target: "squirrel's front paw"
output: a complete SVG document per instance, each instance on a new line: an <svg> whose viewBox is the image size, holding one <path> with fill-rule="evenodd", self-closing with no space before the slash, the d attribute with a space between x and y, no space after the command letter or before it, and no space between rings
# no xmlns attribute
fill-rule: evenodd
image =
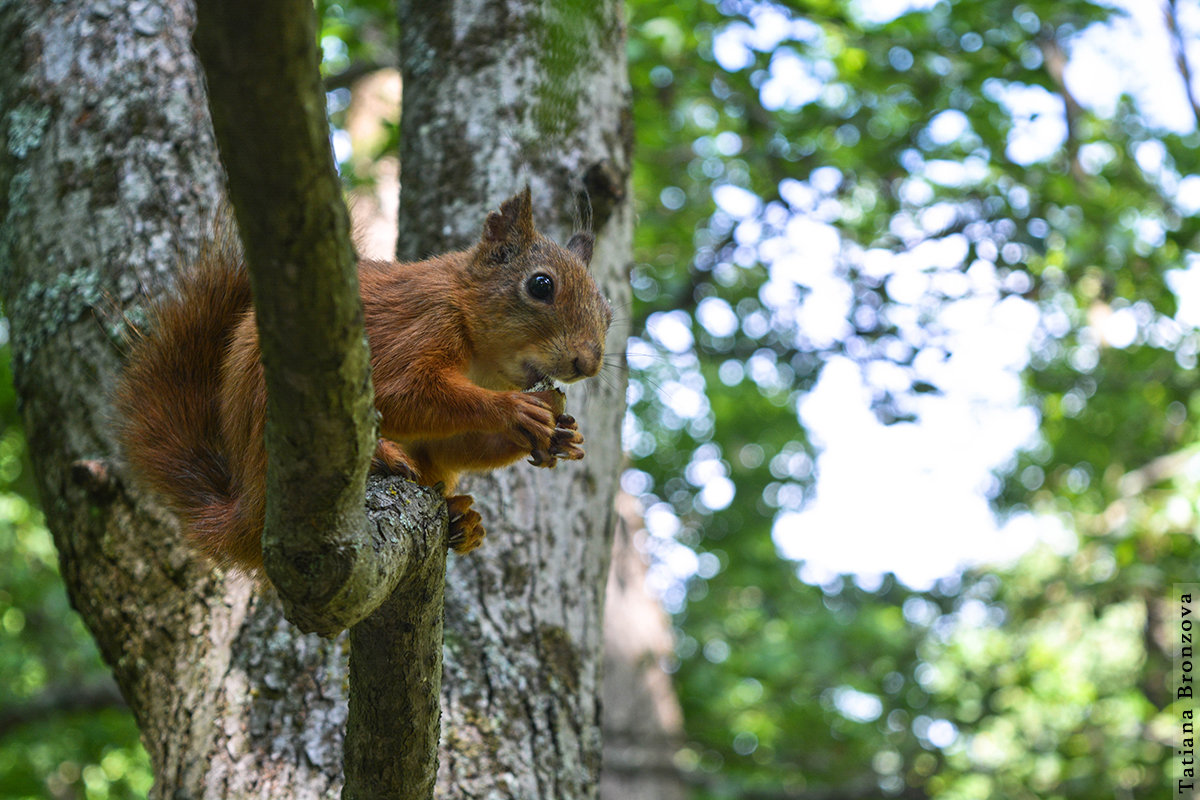
<svg viewBox="0 0 1200 800"><path fill-rule="evenodd" d="M449 517L449 531L448 544L458 554L465 554L480 546L486 532L482 525L479 513L472 508L473 498L468 495L459 495L446 498Z"/></svg>
<svg viewBox="0 0 1200 800"><path fill-rule="evenodd" d="M556 426L548 450L532 450L529 462L536 467L554 468L560 458L568 460L578 460L583 458L585 453L581 446L584 440L582 436L578 431L575 419L569 415L559 414L556 420Z"/></svg>
<svg viewBox="0 0 1200 800"><path fill-rule="evenodd" d="M509 394L509 428L505 435L515 443L532 451L548 451L556 431L556 422L557 416L546 400L539 396L543 393L526 393L514 392Z"/></svg>

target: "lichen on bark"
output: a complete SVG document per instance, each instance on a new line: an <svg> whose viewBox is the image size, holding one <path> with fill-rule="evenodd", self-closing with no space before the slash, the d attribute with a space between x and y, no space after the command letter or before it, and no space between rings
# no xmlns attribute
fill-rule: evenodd
<svg viewBox="0 0 1200 800"><path fill-rule="evenodd" d="M532 35L542 56L538 63L539 71L531 96L532 118L535 135L561 138L570 134L585 118L586 110L580 107L587 97L586 83L604 45L603 35L608 29L605 4L580 0L563 0L562 2L544 3L530 15Z"/></svg>

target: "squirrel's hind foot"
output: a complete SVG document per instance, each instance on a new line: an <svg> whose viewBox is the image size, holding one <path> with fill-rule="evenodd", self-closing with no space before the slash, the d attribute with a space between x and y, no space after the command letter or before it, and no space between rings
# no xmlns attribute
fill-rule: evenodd
<svg viewBox="0 0 1200 800"><path fill-rule="evenodd" d="M468 495L457 495L446 498L449 517L449 534L448 541L451 548L460 555L468 553L481 545L486 532L482 525L479 513L472 508L473 498Z"/></svg>
<svg viewBox="0 0 1200 800"><path fill-rule="evenodd" d="M371 473L392 476L399 476L409 481L420 482L420 474L413 462L405 452L395 443L385 439L379 439L371 464Z"/></svg>

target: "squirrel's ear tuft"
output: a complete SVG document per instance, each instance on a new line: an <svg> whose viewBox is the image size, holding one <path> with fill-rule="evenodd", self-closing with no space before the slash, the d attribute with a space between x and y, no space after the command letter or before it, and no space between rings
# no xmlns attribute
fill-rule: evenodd
<svg viewBox="0 0 1200 800"><path fill-rule="evenodd" d="M589 265L593 253L594 237L591 233L584 231L574 233L567 242L566 249L575 255L582 261L585 266Z"/></svg>
<svg viewBox="0 0 1200 800"><path fill-rule="evenodd" d="M499 212L490 212L485 223L483 240L486 245L500 245L503 253L514 254L529 243L534 238L534 225L533 221L530 189L528 184L523 191L509 198L501 204Z"/></svg>

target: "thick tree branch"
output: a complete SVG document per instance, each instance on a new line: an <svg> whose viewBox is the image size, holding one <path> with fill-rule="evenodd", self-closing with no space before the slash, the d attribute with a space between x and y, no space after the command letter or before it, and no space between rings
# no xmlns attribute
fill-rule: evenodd
<svg viewBox="0 0 1200 800"><path fill-rule="evenodd" d="M399 588L370 616L350 629L349 715L345 743L345 799L427 800L433 796L440 729L440 689L442 670L443 613L446 560L444 503L432 488L426 492L439 501L436 506L442 517L417 526L407 538L412 544L412 568ZM368 512L374 515L376 507L393 507L395 498L376 491L373 482L367 497Z"/></svg>
<svg viewBox="0 0 1200 800"><path fill-rule="evenodd" d="M195 42L207 75L210 107L251 274L268 399L268 500L263 542L266 571L281 593L289 621L327 636L352 624L349 727L345 749L346 797L425 798L436 776L445 562L445 508L435 490L426 490L425 512L377 523L378 515L394 513L403 491L396 482L373 481L367 503L373 524L368 525L363 502L367 468L376 437L368 351L347 215L331 157L316 48L315 14L309 0L200 0ZM431 519L429 507L443 516Z"/></svg>
<svg viewBox="0 0 1200 800"><path fill-rule="evenodd" d="M200 0L194 41L206 72L212 116L251 275L268 396L267 450L269 455L267 516L263 540L266 571L281 594L289 619L303 630L331 635L362 618L387 597L398 578L367 544L363 499L367 469L375 438L369 361L347 214L331 157L318 64L314 11L308 0L272 0L248 4L235 0Z"/></svg>

